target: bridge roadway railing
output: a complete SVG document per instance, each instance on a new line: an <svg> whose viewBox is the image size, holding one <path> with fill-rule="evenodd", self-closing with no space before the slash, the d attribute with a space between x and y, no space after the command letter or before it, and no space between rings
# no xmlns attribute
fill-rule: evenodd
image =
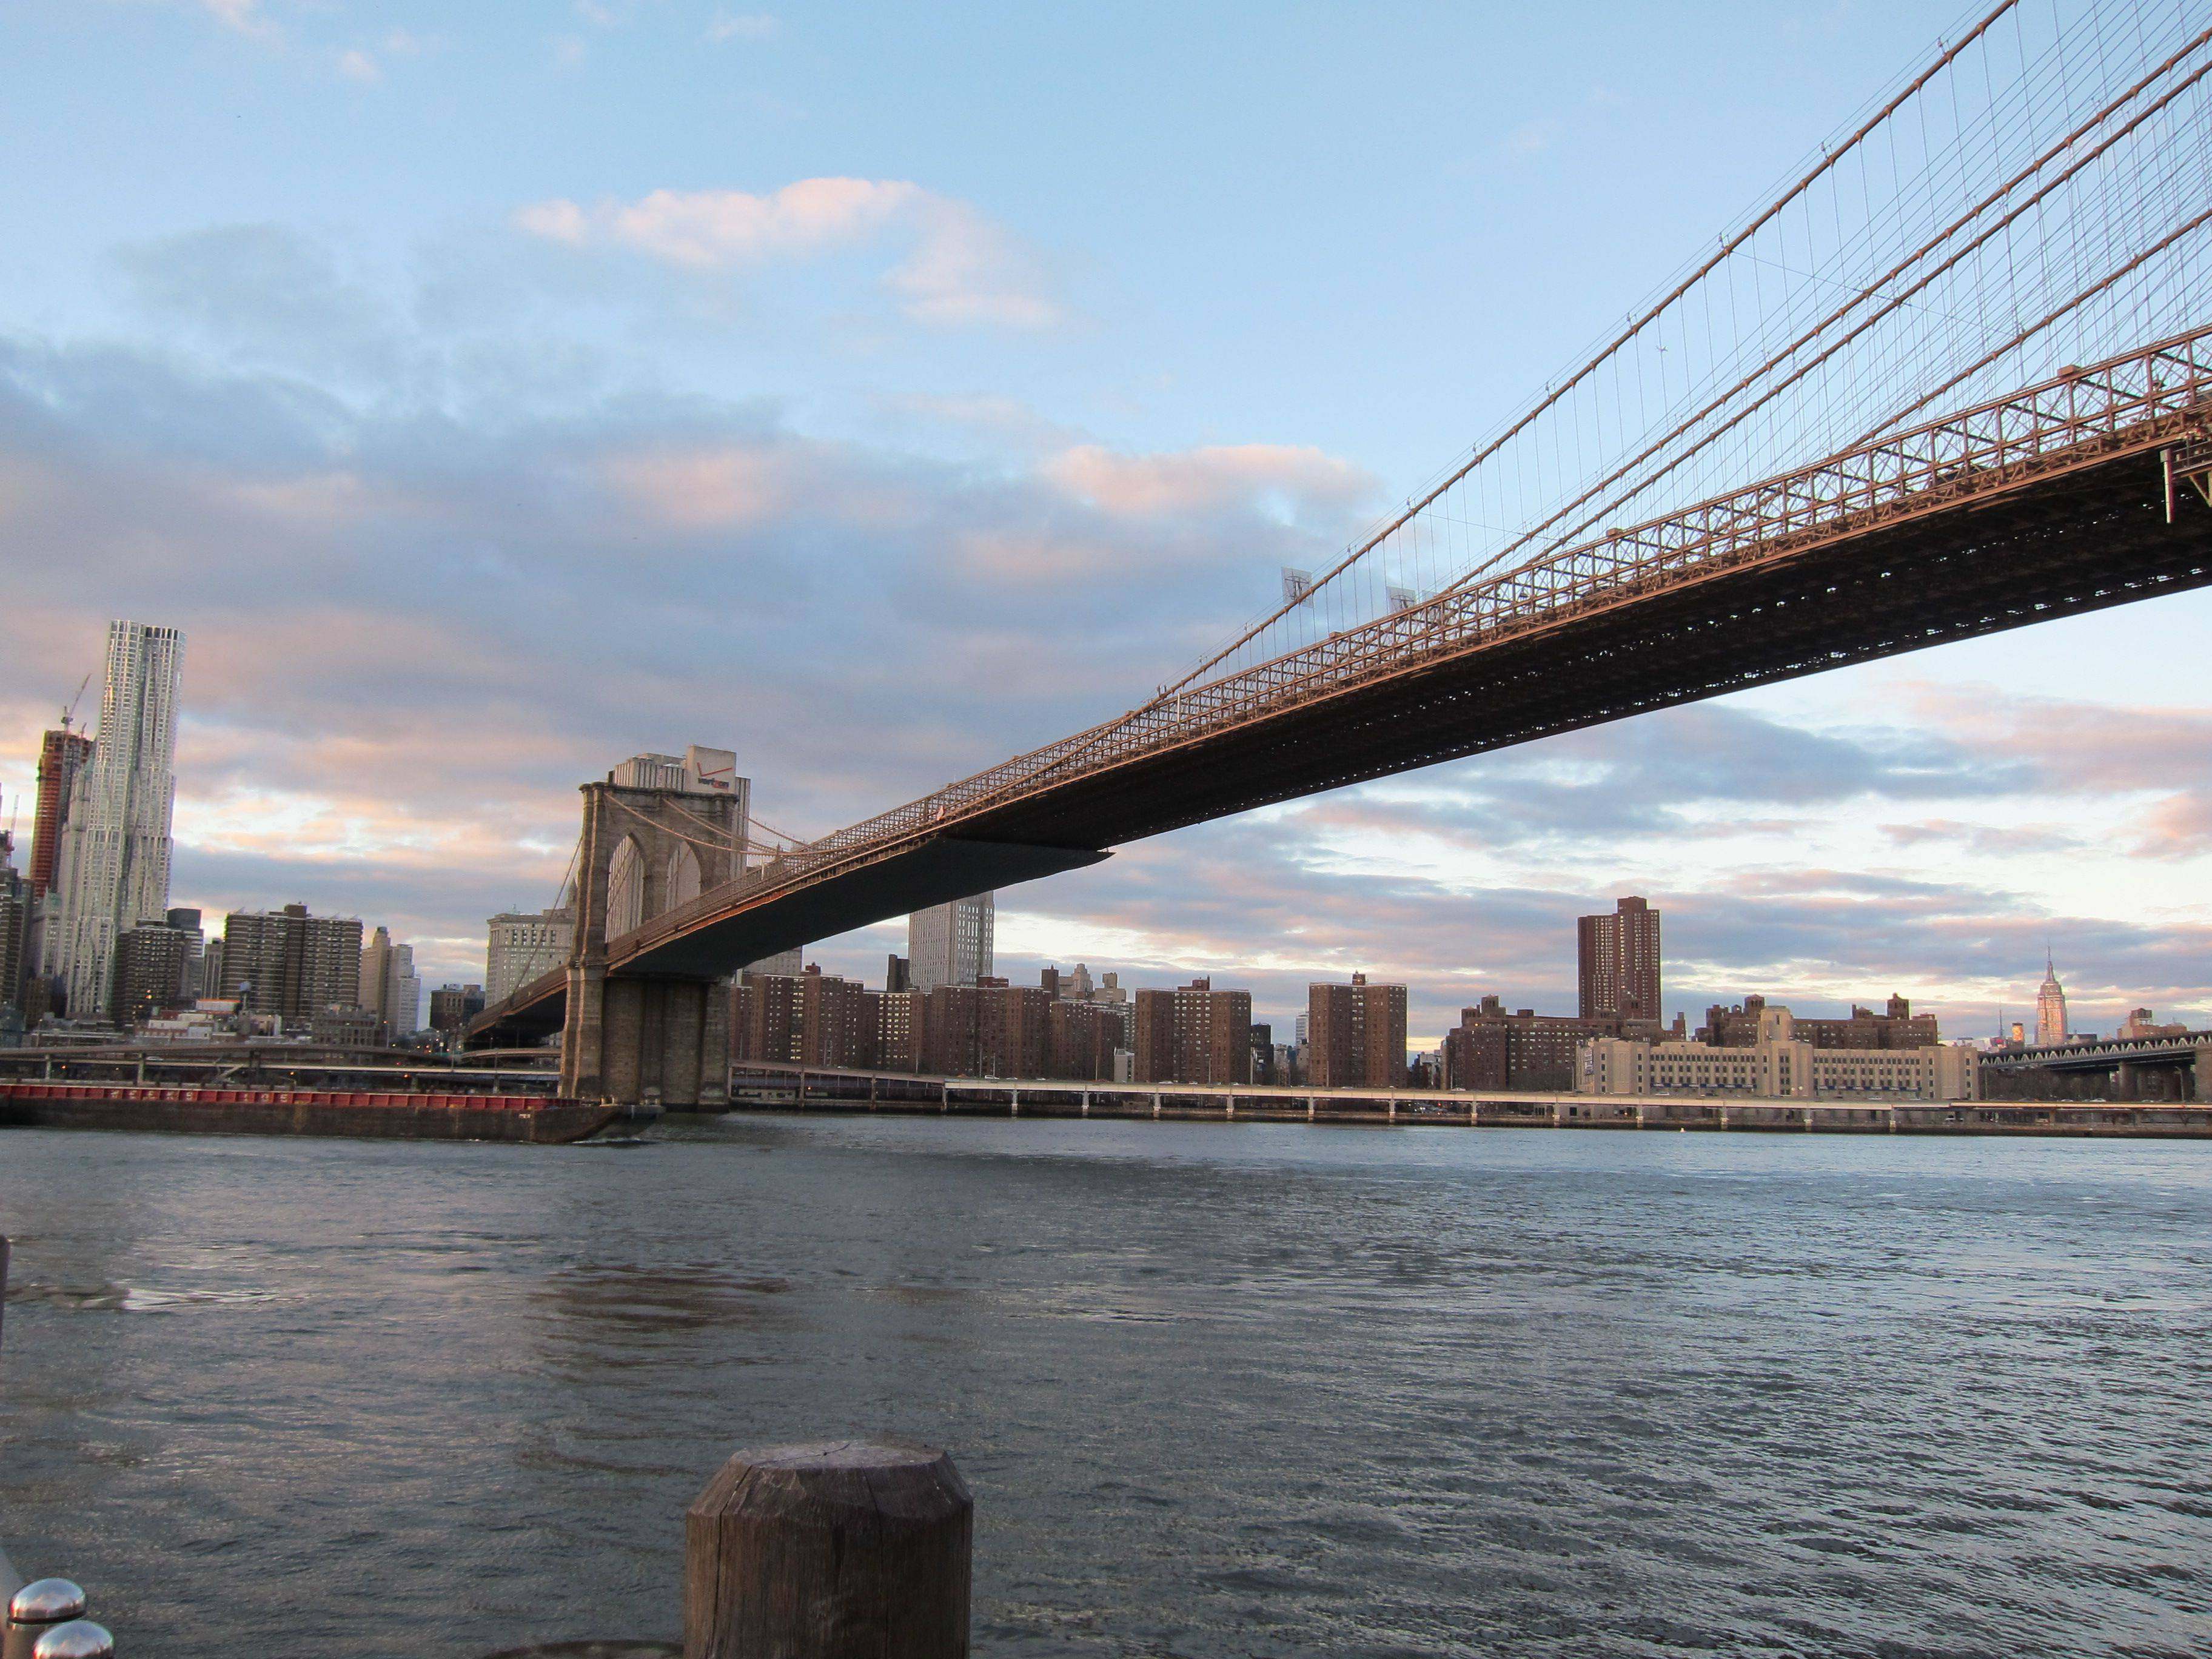
<svg viewBox="0 0 2212 1659"><path fill-rule="evenodd" d="M995 807L1089 774L1656 591L1892 526L2052 477L2200 436L2212 422L2212 326L2075 368L2024 390L1867 443L1675 513L1565 547L1271 660L1171 695L826 836L699 896L608 944L611 968L742 904L883 860ZM516 1006L558 985L555 973L512 999Z"/></svg>

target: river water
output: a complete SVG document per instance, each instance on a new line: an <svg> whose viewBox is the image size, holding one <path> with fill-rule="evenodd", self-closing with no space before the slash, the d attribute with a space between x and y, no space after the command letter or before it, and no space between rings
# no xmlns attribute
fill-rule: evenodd
<svg viewBox="0 0 2212 1659"><path fill-rule="evenodd" d="M134 1659L173 1656L477 1656L529 1644L678 1634L683 1509L726 1454L746 1444L885 1431L948 1447L976 1497L976 1650L1017 1656L2201 1655L2212 1650L2212 1145L851 1118L730 1117L627 1147L537 1148L7 1131L0 1135L0 1228L19 1239L0 1372L0 1537L21 1568L80 1577Z"/></svg>

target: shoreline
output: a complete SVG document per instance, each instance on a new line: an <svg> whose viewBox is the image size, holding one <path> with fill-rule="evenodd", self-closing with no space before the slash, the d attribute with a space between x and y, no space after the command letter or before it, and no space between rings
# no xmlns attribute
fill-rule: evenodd
<svg viewBox="0 0 2212 1659"><path fill-rule="evenodd" d="M1401 1096L1366 1106L1285 1094L1270 1099L1196 1090L1127 1091L1104 1099L1101 1090L1078 1099L1075 1091L1000 1085L1009 1098L920 1100L803 1097L733 1099L726 1111L768 1115L836 1115L1308 1124L1344 1127L1842 1134L1897 1134L2109 1139L2212 1139L2212 1103L1954 1102L1889 1103L1643 1100L1620 1097L1446 1098Z"/></svg>

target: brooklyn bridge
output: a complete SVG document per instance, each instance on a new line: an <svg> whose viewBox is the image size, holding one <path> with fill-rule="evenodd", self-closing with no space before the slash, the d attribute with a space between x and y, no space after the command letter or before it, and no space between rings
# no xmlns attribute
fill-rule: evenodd
<svg viewBox="0 0 2212 1659"><path fill-rule="evenodd" d="M727 977L744 963L923 907L1097 863L1121 844L1262 806L1729 692L2194 587L2212 580L2212 329L2203 231L2212 215L2212 34L2179 17L2109 37L2104 20L2041 24L2007 0L1896 87L1511 418L1322 571L1283 571L1280 603L1128 711L827 836L750 860L747 825L727 802L591 782L572 880L578 923L571 957L483 1013L471 1035L486 1048L562 1036L563 1094L712 1105L727 1091ZM644 881L641 922L608 938L609 888L622 849Z"/></svg>

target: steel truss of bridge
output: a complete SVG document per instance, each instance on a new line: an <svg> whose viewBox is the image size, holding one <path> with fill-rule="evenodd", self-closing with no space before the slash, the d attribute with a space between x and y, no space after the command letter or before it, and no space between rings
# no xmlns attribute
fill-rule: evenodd
<svg viewBox="0 0 2212 1659"><path fill-rule="evenodd" d="M1097 862L1114 846L1291 799L1772 682L2201 586L2212 580L2212 326L2154 343L1646 522L1623 526L1249 668L1193 686L858 823L736 878L606 943L610 976L713 977L778 951L957 897ZM530 1040L559 1025L568 981L559 969L522 988L471 1025L477 1042Z"/></svg>
<svg viewBox="0 0 2212 1659"><path fill-rule="evenodd" d="M2212 1030L2156 1036L2115 1038L1991 1051L1982 1057L1981 1065L1986 1070L2009 1072L2036 1070L2068 1071L2109 1071L2124 1065L2192 1065L2212 1052Z"/></svg>

